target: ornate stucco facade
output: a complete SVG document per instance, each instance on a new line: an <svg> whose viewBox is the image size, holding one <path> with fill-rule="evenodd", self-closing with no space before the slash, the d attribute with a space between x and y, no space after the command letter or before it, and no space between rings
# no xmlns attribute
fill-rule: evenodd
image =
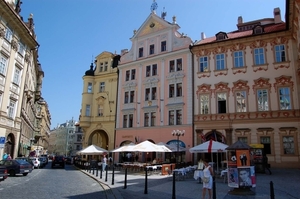
<svg viewBox="0 0 300 199"><path fill-rule="evenodd" d="M214 37L204 38L191 47L195 62L194 124L195 136L195 145L200 144L202 140L210 139L212 134L216 134L218 141L223 141L229 145L239 140L249 144L263 144L270 163L274 167L300 167L300 139L299 134L300 126L299 95L300 91L299 54L299 1L287 0L286 22L281 21L281 12L278 7L273 10L274 18L262 19L244 23L242 17L238 18L237 30L229 33L219 32Z"/></svg>
<svg viewBox="0 0 300 199"><path fill-rule="evenodd" d="M24 22L22 17L19 15L21 3L9 0L0 0L0 11L1 15L0 20L0 64L1 68L0 81L1 104L0 109L0 136L5 138L4 148L0 147L0 156L5 152L10 153L13 158L19 155L29 155L28 148L38 142L42 135L40 130L41 118L39 117L38 102L41 98L42 81L44 76L40 63L38 61L38 45L34 31L33 15L29 15L28 22Z"/></svg>
<svg viewBox="0 0 300 199"><path fill-rule="evenodd" d="M118 64L120 56L109 52L103 52L97 56L94 64L91 64L90 68L83 77L83 84L82 103L80 119L80 126L84 134L83 143L83 148L93 144L102 148L111 150L114 148L115 136L116 105L117 101Z"/></svg>
<svg viewBox="0 0 300 199"><path fill-rule="evenodd" d="M132 45L130 51L122 50L121 59L119 67L118 98L117 109L116 140L114 148L116 148L130 142L137 143L148 140L154 143L164 142L170 144L177 144L177 137L172 135L173 130L185 131L185 135L180 137L179 146L187 149L192 147L193 132L192 101L192 55L189 49L191 43L191 39L179 31L180 28L176 21L176 17L174 16L171 23L165 20L165 12L161 18L156 13L154 9L142 24L138 30L135 30L131 39ZM139 161L151 161L155 158L172 161L170 156L162 157L155 153L139 153ZM177 161L187 162L191 160L191 154L187 153L183 153Z"/></svg>

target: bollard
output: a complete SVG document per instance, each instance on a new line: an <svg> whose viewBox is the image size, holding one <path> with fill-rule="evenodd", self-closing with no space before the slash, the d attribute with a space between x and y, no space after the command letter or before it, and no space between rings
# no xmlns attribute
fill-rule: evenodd
<svg viewBox="0 0 300 199"><path fill-rule="evenodd" d="M103 170L102 172L102 166L100 169L100 179L102 179L102 174Z"/></svg>
<svg viewBox="0 0 300 199"><path fill-rule="evenodd" d="M98 177L98 165L96 168L96 177Z"/></svg>
<svg viewBox="0 0 300 199"><path fill-rule="evenodd" d="M145 185L144 194L148 194L147 185L147 179L148 171L147 173L148 170L146 166L145 168Z"/></svg>
<svg viewBox="0 0 300 199"><path fill-rule="evenodd" d="M271 180L270 182L270 199L275 199L274 190L273 182Z"/></svg>
<svg viewBox="0 0 300 199"><path fill-rule="evenodd" d="M105 182L107 182L108 173L108 169L106 165L105 168L105 173L106 171L105 176Z"/></svg>
<svg viewBox="0 0 300 199"><path fill-rule="evenodd" d="M213 199L216 199L216 189L215 176L212 177L213 181Z"/></svg>
<svg viewBox="0 0 300 199"><path fill-rule="evenodd" d="M112 167L112 185L114 185L114 164Z"/></svg>
<svg viewBox="0 0 300 199"><path fill-rule="evenodd" d="M93 164L92 166L92 171L93 169L92 173L94 176L95 172L95 168Z"/></svg>
<svg viewBox="0 0 300 199"><path fill-rule="evenodd" d="M172 199L176 199L176 195L175 184L175 179L176 181L175 177L175 173L173 170L173 181L172 185L173 183L172 190Z"/></svg>
<svg viewBox="0 0 300 199"><path fill-rule="evenodd" d="M127 187L127 166L125 169L125 176L124 185L124 189L128 188Z"/></svg>

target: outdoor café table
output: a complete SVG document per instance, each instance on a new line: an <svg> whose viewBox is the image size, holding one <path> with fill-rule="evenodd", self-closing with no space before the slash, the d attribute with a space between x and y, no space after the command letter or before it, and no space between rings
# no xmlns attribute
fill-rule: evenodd
<svg viewBox="0 0 300 199"><path fill-rule="evenodd" d="M185 168L180 168L182 169L174 169L173 171L176 176L177 176L177 180L178 180L182 179L183 181L186 174L186 172L187 172Z"/></svg>
<svg viewBox="0 0 300 199"><path fill-rule="evenodd" d="M226 182L228 170L226 169L221 171L221 176L220 174L221 177L224 176L224 184Z"/></svg>

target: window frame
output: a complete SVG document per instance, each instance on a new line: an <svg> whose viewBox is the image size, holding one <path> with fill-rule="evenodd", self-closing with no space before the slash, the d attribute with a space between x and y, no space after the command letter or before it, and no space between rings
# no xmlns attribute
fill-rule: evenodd
<svg viewBox="0 0 300 199"><path fill-rule="evenodd" d="M166 40L162 41L161 42L161 52L165 52L167 49L167 45Z"/></svg>
<svg viewBox="0 0 300 199"><path fill-rule="evenodd" d="M204 94L200 94L199 97L199 110L200 108L199 112L201 115L206 114L209 114L210 112L210 95L206 93L202 93ZM204 106L207 105L207 113L205 111ZM207 100L205 101L203 100L202 102L203 97L206 97Z"/></svg>
<svg viewBox="0 0 300 199"><path fill-rule="evenodd" d="M100 82L99 85L99 92L102 93L100 92L105 92L105 82Z"/></svg>
<svg viewBox="0 0 300 199"><path fill-rule="evenodd" d="M217 114L223 114L228 113L228 93L226 92L217 92L216 95L217 110ZM225 102L225 104L224 103L220 104L220 103L225 100L220 100L218 99L221 94L225 96L226 97ZM224 108L223 106L224 104L225 106L225 112L223 112ZM222 107L219 106L221 106L222 104Z"/></svg>
<svg viewBox="0 0 300 199"><path fill-rule="evenodd" d="M90 117L91 115L91 105L90 104L86 104L85 110L86 108L85 112L85 116Z"/></svg>
<svg viewBox="0 0 300 199"><path fill-rule="evenodd" d="M176 58L178 59L169 60L169 73L180 71L184 70L183 69L183 59L181 58Z"/></svg>
<svg viewBox="0 0 300 199"><path fill-rule="evenodd" d="M282 147L283 153L283 155L296 155L296 149L295 136L293 135L282 135L281 140ZM284 146L288 146L287 144L291 145L290 146L289 149L292 148L293 148L293 152L287 153L286 151L286 147ZM293 139L292 142L292 145L290 142L292 141L287 140L286 141L285 143L284 138L286 138L287 139L288 137Z"/></svg>
<svg viewBox="0 0 300 199"><path fill-rule="evenodd" d="M286 51L285 45L283 44L278 44L274 46L275 59L275 63L279 63L288 61L287 60ZM277 49L281 47L282 47L284 48L282 49ZM281 54L283 53L284 55Z"/></svg>
<svg viewBox="0 0 300 199"><path fill-rule="evenodd" d="M199 58L199 72L207 72L209 71L209 67L208 56L202 56L200 57Z"/></svg>
<svg viewBox="0 0 300 199"><path fill-rule="evenodd" d="M92 93L93 89L93 87L92 89L93 85L92 82L88 82L87 89L87 93Z"/></svg>
<svg viewBox="0 0 300 199"><path fill-rule="evenodd" d="M240 68L245 67L244 58L245 60L244 55L244 51L240 50L239 51L235 51L233 52L233 56L234 68Z"/></svg>
<svg viewBox="0 0 300 199"><path fill-rule="evenodd" d="M257 107L257 111L261 112L262 111L268 111L270 110L270 106L269 93L269 89L265 88L259 88L257 89L256 90L256 97ZM260 99L261 98L262 98L265 96L259 97L258 94L259 91L266 91L267 97L267 103L263 100L261 100L264 104L264 108L262 109L263 108L259 108L259 107L261 103L259 103ZM266 106L267 105L267 109L265 108Z"/></svg>
<svg viewBox="0 0 300 199"><path fill-rule="evenodd" d="M1 73L4 77L6 72L8 63L8 58L7 57L2 55L1 53L0 56L1 54L0 61L0 75Z"/></svg>
<svg viewBox="0 0 300 199"><path fill-rule="evenodd" d="M278 87L278 96L279 110L291 110L292 108L292 100L291 102L292 98L291 93L291 89L290 87L286 87L280 86L282 87ZM282 95L280 94L283 89L286 90L288 90L289 106L288 104L289 108L287 109L283 109L281 105L281 97ZM285 96L287 96L287 94L282 94Z"/></svg>
<svg viewBox="0 0 300 199"><path fill-rule="evenodd" d="M4 38L10 43L11 42L13 37L13 33L12 29L11 29L8 27L6 27Z"/></svg>
<svg viewBox="0 0 300 199"><path fill-rule="evenodd" d="M155 54L155 45L154 44L150 44L149 47L149 55L151 55Z"/></svg>
<svg viewBox="0 0 300 199"><path fill-rule="evenodd" d="M215 57L216 61L215 70L217 71L226 70L227 66L226 68L226 60L225 53L218 53L220 54L216 54Z"/></svg>
<svg viewBox="0 0 300 199"><path fill-rule="evenodd" d="M247 100L248 94L246 90L236 90L235 92L234 90L235 105L235 111L238 113L244 113L248 111L248 98ZM240 93L243 92L245 96L244 99L245 108L244 111L239 111L239 109L238 104L237 104L239 100L243 100L242 99L238 99L237 93Z"/></svg>
<svg viewBox="0 0 300 199"><path fill-rule="evenodd" d="M265 49L262 47L257 47L259 48L254 48L253 50L254 64L255 66L262 65L266 64ZM262 50L262 52L258 52L261 50Z"/></svg>
<svg viewBox="0 0 300 199"><path fill-rule="evenodd" d="M138 53L138 57L141 58L143 57L143 47L140 47Z"/></svg>
<svg viewBox="0 0 300 199"><path fill-rule="evenodd" d="M20 83L21 73L21 69L17 67L15 67L13 78L13 83L17 85L21 84Z"/></svg>
<svg viewBox="0 0 300 199"><path fill-rule="evenodd" d="M14 118L15 111L16 101L10 99L9 103L8 112L8 117L10 118Z"/></svg>

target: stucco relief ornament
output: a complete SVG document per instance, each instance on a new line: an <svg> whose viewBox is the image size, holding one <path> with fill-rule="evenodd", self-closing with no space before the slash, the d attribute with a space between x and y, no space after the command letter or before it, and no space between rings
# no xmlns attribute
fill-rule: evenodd
<svg viewBox="0 0 300 199"><path fill-rule="evenodd" d="M3 38L5 34L5 32L4 28L0 28L0 37L2 37Z"/></svg>
<svg viewBox="0 0 300 199"><path fill-rule="evenodd" d="M27 52L25 55L25 59L24 57L25 61L26 62L28 63L30 60L30 56Z"/></svg>
<svg viewBox="0 0 300 199"><path fill-rule="evenodd" d="M16 51L18 51L18 45L16 40L12 40L11 43L12 50L13 49Z"/></svg>

